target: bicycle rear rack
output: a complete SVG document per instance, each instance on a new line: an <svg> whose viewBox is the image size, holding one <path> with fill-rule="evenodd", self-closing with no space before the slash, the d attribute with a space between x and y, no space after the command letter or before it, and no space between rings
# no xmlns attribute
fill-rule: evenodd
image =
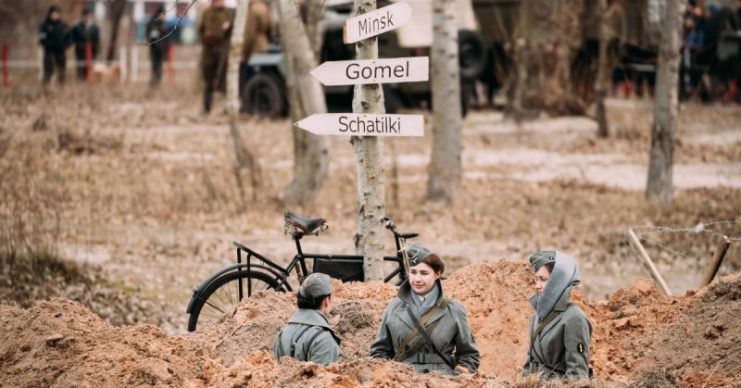
<svg viewBox="0 0 741 388"><path fill-rule="evenodd" d="M246 266L246 270L248 273L255 269L260 269L266 271L272 275L280 287L287 283L285 281L289 274L285 270L285 269L271 261L270 259L247 247L240 242L234 241L233 243L237 250L237 272L242 272L242 251L246 254L245 262ZM243 288L240 280L238 289L239 299L243 300ZM248 276L248 290L252 290L252 279ZM253 263L253 260L257 260L257 263Z"/></svg>

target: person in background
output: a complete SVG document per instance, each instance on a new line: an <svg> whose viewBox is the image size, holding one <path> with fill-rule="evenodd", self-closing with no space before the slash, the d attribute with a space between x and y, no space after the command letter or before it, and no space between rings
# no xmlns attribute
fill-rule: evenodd
<svg viewBox="0 0 741 388"><path fill-rule="evenodd" d="M274 341L273 352L275 358L278 362L284 357L290 357L302 361L310 361L322 365L326 365L336 362L341 357L340 340L329 325L328 315L331 310L331 296L332 290L329 276L321 273L314 273L306 277L299 290L297 298L298 311L290 318L288 323L280 332Z"/></svg>
<svg viewBox="0 0 741 388"><path fill-rule="evenodd" d="M150 50L151 72L150 86L156 87L160 84L163 72L163 63L166 57L168 41L166 37L165 11L163 6L158 6L154 11L146 26L146 32Z"/></svg>
<svg viewBox="0 0 741 388"><path fill-rule="evenodd" d="M375 358L391 359L413 365L418 373L437 372L448 374L475 373L480 365L480 354L467 320L467 316L463 304L457 301L444 298L440 278L445 268L441 258L419 242L407 247L406 255L409 265L408 279L399 287L398 296L390 301L382 316L382 321L375 340L370 349L370 355Z"/></svg>
<svg viewBox="0 0 741 388"><path fill-rule="evenodd" d="M253 53L265 51L268 47L271 22L271 14L268 4L263 0L250 0L250 5L245 30L245 35L242 54L242 62L246 64L248 63Z"/></svg>
<svg viewBox="0 0 741 388"><path fill-rule="evenodd" d="M42 81L44 85L47 85L56 71L59 84L63 84L65 80L66 64L66 50L69 46L70 42L70 37L67 25L61 18L61 8L57 5L51 5L44 21L40 24L39 31L39 43L43 49L43 76Z"/></svg>
<svg viewBox="0 0 741 388"><path fill-rule="evenodd" d="M225 73L227 52L234 14L232 9L229 9L224 6L224 0L212 0L211 6L204 11L197 30L201 41L202 50L200 63L204 88L203 109L205 114L211 111L213 93L217 87L221 78Z"/></svg>
<svg viewBox="0 0 741 388"><path fill-rule="evenodd" d="M530 322L530 343L527 360L524 366L524 375L542 373L545 378L591 378L591 369L589 365L589 358L592 327L582 310L574 304L570 303L570 293L573 287L580 283L580 276L577 262L566 254L556 251L541 251L532 255L529 260L535 273L536 281L536 295L529 300L535 310Z"/></svg>
<svg viewBox="0 0 741 388"><path fill-rule="evenodd" d="M81 20L72 28L71 37L74 44L74 49L76 61L77 77L80 80L85 80L92 69L88 68L87 55L87 46L90 45L90 61L94 60L98 56L100 45L100 33L99 28L95 22L93 13L90 9L84 8L82 12Z"/></svg>

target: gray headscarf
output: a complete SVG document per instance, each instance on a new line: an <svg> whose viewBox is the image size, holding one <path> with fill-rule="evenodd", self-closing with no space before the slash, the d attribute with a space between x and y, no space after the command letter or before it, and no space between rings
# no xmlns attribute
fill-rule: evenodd
<svg viewBox="0 0 741 388"><path fill-rule="evenodd" d="M580 283L580 276L577 262L574 258L560 251L542 251L534 254L530 257L530 262L536 271L548 262L553 262L554 266L548 281L545 286L541 295L537 298L536 307L536 312L539 322L543 320L554 308L560 299L564 297L568 298L572 287Z"/></svg>

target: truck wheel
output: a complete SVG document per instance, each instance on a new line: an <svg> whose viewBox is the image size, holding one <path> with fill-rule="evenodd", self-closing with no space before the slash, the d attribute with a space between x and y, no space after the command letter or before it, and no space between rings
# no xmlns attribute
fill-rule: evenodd
<svg viewBox="0 0 741 388"><path fill-rule="evenodd" d="M254 115L266 117L277 117L283 115L285 108L285 100L283 96L283 86L281 81L274 75L267 73L256 73L249 79L244 87L242 94L242 111Z"/></svg>
<svg viewBox="0 0 741 388"><path fill-rule="evenodd" d="M487 50L485 42L479 33L469 30L463 29L458 31L459 53L460 76L462 80L476 80L486 67L487 59Z"/></svg>

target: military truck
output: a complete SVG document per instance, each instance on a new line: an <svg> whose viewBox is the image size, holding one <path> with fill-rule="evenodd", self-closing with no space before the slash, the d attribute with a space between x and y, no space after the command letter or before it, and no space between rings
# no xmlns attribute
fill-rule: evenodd
<svg viewBox="0 0 741 388"><path fill-rule="evenodd" d="M279 45L272 45L267 52L253 54L248 65L243 68L242 97L242 110L248 113L271 117L287 115L288 107L285 85L285 68L282 50ZM378 36L379 58L389 58L413 56L428 56L432 38L432 12L430 0L406 0L412 8L413 19L400 29ZM461 81L465 85L471 84L480 76L486 64L486 50L484 41L479 33L470 0L458 0L461 4L458 14L459 36L459 57ZM336 3L325 10L324 17L325 34L319 63L330 61L349 60L355 58L355 46L344 44L342 38L342 25L351 16L352 1L341 4ZM402 107L431 107L430 82L416 82L412 83L384 84L385 109L389 113L397 112ZM325 87L325 93L330 111L351 111L353 85L341 86ZM388 2L378 1L379 8L389 4ZM463 98L464 110L466 112L466 102Z"/></svg>

